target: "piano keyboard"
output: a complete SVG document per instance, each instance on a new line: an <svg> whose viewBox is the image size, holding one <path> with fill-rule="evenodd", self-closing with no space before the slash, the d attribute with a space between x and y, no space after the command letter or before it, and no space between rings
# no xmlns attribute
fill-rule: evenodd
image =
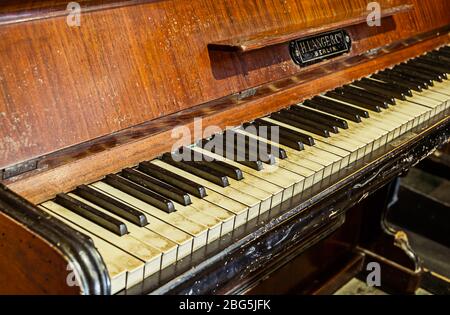
<svg viewBox="0 0 450 315"><path fill-rule="evenodd" d="M445 47L409 61L277 112L183 149L179 154L201 157L201 161L178 161L177 156L167 153L152 161L146 161L133 168L124 169L120 173L107 175L103 180L87 185L82 185L70 193L61 193L53 200L42 203L40 207L77 230L90 236L104 260L109 272L114 293L137 284L147 277L180 260L295 195L299 194L316 184L325 182L327 178L447 109L450 98L450 81L446 78L450 70L450 48ZM222 156L218 147L210 145L219 137L234 143L238 135L245 140L245 146L253 149L246 155L232 147ZM270 133L263 134L264 126L270 131L273 126L279 127L279 142L272 142ZM269 151L257 149L262 145L267 146Z"/></svg>

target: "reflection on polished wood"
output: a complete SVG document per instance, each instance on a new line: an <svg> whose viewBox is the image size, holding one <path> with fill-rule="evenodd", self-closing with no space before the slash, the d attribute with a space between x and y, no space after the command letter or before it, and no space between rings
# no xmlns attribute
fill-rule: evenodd
<svg viewBox="0 0 450 315"><path fill-rule="evenodd" d="M272 81L303 73L291 60L288 50L279 45L240 56L219 52L209 53L207 44L237 36L248 36L255 33L273 31L292 25L307 25L312 21L335 16L343 10L350 13L366 6L367 2L362 0L318 1L211 1L198 0L194 1L153 1L135 5L83 13L81 27L68 27L65 16L0 26L2 61L0 72L3 79L0 102L0 137L4 139L0 153L0 169L103 136L210 101ZM363 24L348 30L355 43L350 56L355 56L372 49L447 25L449 21L449 2L445 0L411 1L414 7L412 11L393 16L392 22L375 29ZM341 58L313 66L320 69L326 64L335 70ZM385 1L390 4L396 1Z"/></svg>

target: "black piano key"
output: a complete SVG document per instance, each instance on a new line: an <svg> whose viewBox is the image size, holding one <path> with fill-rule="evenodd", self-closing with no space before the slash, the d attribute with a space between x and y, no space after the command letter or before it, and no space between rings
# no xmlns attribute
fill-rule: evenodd
<svg viewBox="0 0 450 315"><path fill-rule="evenodd" d="M290 139L294 141L299 141L309 146L313 146L315 143L314 139L310 136L293 130L264 120L260 119L255 119L254 123L259 125L264 126L279 128L280 136Z"/></svg>
<svg viewBox="0 0 450 315"><path fill-rule="evenodd" d="M247 132L268 140L273 141L272 137L271 128L264 126L260 126L255 123L244 123L243 126L244 130ZM301 141L295 140L290 139L282 136L280 131L278 128L278 143L298 151L304 150L304 145ZM266 131L262 132L263 128Z"/></svg>
<svg viewBox="0 0 450 315"><path fill-rule="evenodd" d="M447 66L450 62L450 57L446 57L442 55L440 55L436 52L431 52L422 57L429 58L430 58L434 60L437 60L446 64Z"/></svg>
<svg viewBox="0 0 450 315"><path fill-rule="evenodd" d="M356 82L352 82L352 85L358 86L364 89L381 93L390 96L394 97L401 100L406 100L406 94L400 91L395 91L384 86L381 86L381 84L377 84L377 82L373 81L372 82L362 81L354 81Z"/></svg>
<svg viewBox="0 0 450 315"><path fill-rule="evenodd" d="M439 65L446 68L449 67L450 62L450 58L446 59L440 56L432 54L429 54L419 57L423 60L430 61Z"/></svg>
<svg viewBox="0 0 450 315"><path fill-rule="evenodd" d="M256 139L251 139L247 135L239 134L232 130L228 130L223 134L224 138L223 147L224 151L234 149L235 154L242 157L245 157L246 160L252 160L256 159L261 161L267 164L272 165L276 164L275 155L270 152L270 148L266 144L262 144L262 147L259 146L259 141ZM238 147L238 145L241 146L241 142L237 142L240 141L244 140L244 147ZM230 145L231 143L231 147L226 147Z"/></svg>
<svg viewBox="0 0 450 315"><path fill-rule="evenodd" d="M334 99L342 101L373 111L377 112L381 112L381 109L379 105L375 102L369 99L365 99L351 94L341 94L334 92L328 92L327 91L326 96L331 98Z"/></svg>
<svg viewBox="0 0 450 315"><path fill-rule="evenodd" d="M120 176L114 174L110 174L105 177L104 181L108 184L126 193L152 205L159 209L168 213L171 213L175 211L175 207L172 201L146 188Z"/></svg>
<svg viewBox="0 0 450 315"><path fill-rule="evenodd" d="M398 94L403 94L407 96L412 96L412 92L410 88L405 87L392 83L381 82L375 79L371 78L362 78L361 81L376 85L382 88L391 90L392 91L400 93Z"/></svg>
<svg viewBox="0 0 450 315"><path fill-rule="evenodd" d="M345 88L338 87L333 92L343 95L348 98L351 98L360 102L367 103L369 107L378 106L381 110L381 108L385 109L389 108L391 100L387 99L387 98L380 94L375 94L363 89L358 88L354 87ZM394 100L393 103L395 103L395 98L391 98ZM359 105L363 108L364 106Z"/></svg>
<svg viewBox="0 0 450 315"><path fill-rule="evenodd" d="M331 100L320 96L317 96L313 98L313 100L317 100L322 103L340 110L349 113L356 115L359 115L360 117L369 118L370 116L369 112L368 111L363 109L357 108L344 104L340 102Z"/></svg>
<svg viewBox="0 0 450 315"><path fill-rule="evenodd" d="M226 152L223 147L223 144L216 142L217 138L215 136L213 139L209 140L204 139L199 142L199 146L210 152L214 153L218 155L232 160L238 163L251 168L255 170L259 171L263 169L263 165L262 161L258 160L250 160L248 156L238 156L234 149L229 152ZM219 144L222 146L221 150L217 149ZM214 143L218 143L216 145L211 145ZM224 137L221 134L220 137Z"/></svg>
<svg viewBox="0 0 450 315"><path fill-rule="evenodd" d="M415 62L420 63L424 65L430 65L436 68L444 70L448 73L450 73L450 63L447 63L431 57L431 58L426 57L428 56L421 56L415 60Z"/></svg>
<svg viewBox="0 0 450 315"><path fill-rule="evenodd" d="M258 143L257 145L259 149L261 145L263 149L264 149L270 154L277 158L281 159L285 159L288 158L287 152L282 148L275 144L271 144L267 143L264 141L258 141Z"/></svg>
<svg viewBox="0 0 450 315"><path fill-rule="evenodd" d="M395 97L389 96L379 93L366 90L356 87L348 85L343 86L343 87L335 89L337 92L340 88L341 89L346 93L354 94L362 97L376 101L379 101L385 103L384 108L388 108L388 105L395 105L396 101Z"/></svg>
<svg viewBox="0 0 450 315"><path fill-rule="evenodd" d="M320 128L307 124L300 120L295 119L296 117L297 116L291 114L279 112L277 112L270 115L270 118L290 125L310 132L323 137L330 137L330 134L328 130Z"/></svg>
<svg viewBox="0 0 450 315"><path fill-rule="evenodd" d="M129 221L141 227L148 225L147 217L141 212L116 199L113 198L86 185L82 185L77 187L74 193L82 198L91 202L119 216L124 219Z"/></svg>
<svg viewBox="0 0 450 315"><path fill-rule="evenodd" d="M219 172L209 167L193 161L177 161L173 158L171 153L165 153L161 156L161 160L171 165L193 174L204 179L209 181L222 187L226 187L229 186L229 182L227 176L221 172Z"/></svg>
<svg viewBox="0 0 450 315"><path fill-rule="evenodd" d="M212 160L209 156L207 157L199 152L195 152L187 147L182 147L183 155L189 154L192 160L196 161L198 163L203 164L236 180L241 180L244 178L243 173L239 168L233 166L223 162L224 161L219 161L214 159ZM196 155L200 159L196 160Z"/></svg>
<svg viewBox="0 0 450 315"><path fill-rule="evenodd" d="M401 68L402 68L406 70L411 70L409 71L420 73L427 76L431 79L436 81L441 82L444 80L443 76L433 71L424 69L413 65L409 65L405 63L402 63L402 64L395 66Z"/></svg>
<svg viewBox="0 0 450 315"><path fill-rule="evenodd" d="M202 162L204 163L208 163L208 165L212 168L217 170L238 181L244 179L244 176L242 170L223 161L213 160L215 161L209 162Z"/></svg>
<svg viewBox="0 0 450 315"><path fill-rule="evenodd" d="M403 79L405 81L421 84L419 85L424 89L428 89L429 85L428 82L423 80L400 72L396 72L391 69L386 69L384 70L379 72L379 74L387 75L387 76L391 77L395 77Z"/></svg>
<svg viewBox="0 0 450 315"><path fill-rule="evenodd" d="M406 63L407 66L416 67L419 71L423 71L428 72L435 75L439 75L442 80L447 80L448 78L446 69L444 69L441 67L435 67L435 66L424 63L419 60L411 60Z"/></svg>
<svg viewBox="0 0 450 315"><path fill-rule="evenodd" d="M247 147L249 151L258 152L258 158L264 161L269 161L269 164L275 164L276 161L275 158L286 159L288 154L283 149L278 147L279 146L269 144L263 141L259 141L258 139L252 138L248 136L245 136L245 142Z"/></svg>
<svg viewBox="0 0 450 315"><path fill-rule="evenodd" d="M282 111L295 115L297 120L298 118L300 122L306 123L310 125L315 126L315 125L323 129L335 134L339 133L339 129L333 122L327 121L313 120L309 118L304 117L301 113L295 110L295 109L290 108Z"/></svg>
<svg viewBox="0 0 450 315"><path fill-rule="evenodd" d="M203 161L199 162L199 163L207 165L213 169L214 169L225 174L229 177L239 181L243 179L244 178L242 170L238 168L221 161L213 160L215 161L206 162L208 161Z"/></svg>
<svg viewBox="0 0 450 315"><path fill-rule="evenodd" d="M306 115L305 116L304 111L300 110L306 108L301 108L298 106L292 106L289 108L289 112L299 117L305 121L311 122L309 123L312 124L316 124L329 131L329 132L336 133L334 134L339 133L339 128L334 120L316 116L312 115ZM313 110L309 110L310 112Z"/></svg>
<svg viewBox="0 0 450 315"><path fill-rule="evenodd" d="M446 49L442 49L442 48L436 51L435 52L439 55L446 56L444 57L450 58L450 52Z"/></svg>
<svg viewBox="0 0 450 315"><path fill-rule="evenodd" d="M351 113L344 111L341 109L337 109L317 100L313 99L311 100L307 100L303 102L303 106L309 107L312 108L328 113L347 119L352 121L358 123L362 121L361 117L357 114Z"/></svg>
<svg viewBox="0 0 450 315"><path fill-rule="evenodd" d="M194 196L202 199L207 196L206 189L205 187L201 185L183 177L158 166L149 162L141 162L138 167L139 171L140 171L167 183L184 191Z"/></svg>
<svg viewBox="0 0 450 315"><path fill-rule="evenodd" d="M313 121L319 121L333 125L343 129L348 129L348 125L347 121L338 117L332 116L331 115L315 111L309 108L299 105L295 105L297 106L291 106L290 109L294 110L300 113L304 117L312 120Z"/></svg>
<svg viewBox="0 0 450 315"><path fill-rule="evenodd" d="M415 66L419 68L432 71L441 75L444 79L448 79L447 73L450 71L446 68L438 65L433 64L429 62L418 59L416 60L411 60L407 62L408 65Z"/></svg>
<svg viewBox="0 0 450 315"><path fill-rule="evenodd" d="M394 68L388 70L396 73L400 73L406 76L412 77L413 78L418 79L424 82L429 86L434 86L433 79L432 79L428 77L430 76L424 75L415 71L413 71L398 67L394 67Z"/></svg>
<svg viewBox="0 0 450 315"><path fill-rule="evenodd" d="M363 89L372 93L377 93L384 96L389 97L393 97L398 99L405 100L406 96L405 95L399 96L398 93L395 93L389 90L388 90L372 85L362 82L358 81L356 82L352 82L352 85L357 86L362 89Z"/></svg>
<svg viewBox="0 0 450 315"><path fill-rule="evenodd" d="M422 86L420 82L413 82L405 80L397 76L393 75L387 75L382 73L379 73L371 75L371 79L372 78L389 83L394 83L398 85L403 86L415 91L420 92L423 90Z"/></svg>
<svg viewBox="0 0 450 315"><path fill-rule="evenodd" d="M429 52L428 52L425 54L426 56L431 55L441 56L442 54L443 53L438 50L434 50Z"/></svg>
<svg viewBox="0 0 450 315"><path fill-rule="evenodd" d="M171 185L150 176L146 174L141 173L131 168L127 168L121 171L120 176L121 176L133 182L142 186L163 196L179 203L184 206L188 206L192 203L189 195L183 191Z"/></svg>
<svg viewBox="0 0 450 315"><path fill-rule="evenodd" d="M64 207L93 222L106 229L120 236L122 236L128 233L127 226L122 222L90 206L85 204L78 200L72 197L65 194L58 194L55 199L55 202Z"/></svg>

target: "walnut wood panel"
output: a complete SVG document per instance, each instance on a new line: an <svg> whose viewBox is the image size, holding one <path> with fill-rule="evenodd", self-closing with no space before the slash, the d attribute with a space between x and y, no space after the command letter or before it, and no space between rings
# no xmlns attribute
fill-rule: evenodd
<svg viewBox="0 0 450 315"><path fill-rule="evenodd" d="M124 139L111 137L104 142L86 149L81 153L75 154L72 161L61 161L61 166L35 173L30 176L7 182L10 188L34 203L38 203L49 199L59 192L71 190L81 183L88 183L96 180L109 173L116 172L125 167L134 165L145 160L150 159L163 152L170 151L174 143L183 144L188 144L197 139L211 135L211 133L200 132L195 135L193 119L197 117L204 117L203 127L214 125L223 128L236 125L267 114L271 112L314 95L321 91L328 90L413 57L449 42L449 35L446 31L443 35L426 40L417 39L417 43L406 47L402 44L396 44L392 50L386 49L377 56L363 57L355 57L351 60L338 65L331 65L310 71L306 76L296 76L260 88L257 95L244 100L231 99L219 101L180 112L131 129L123 135ZM189 129L194 138L178 139L172 137L172 127L183 126ZM133 136L142 138L132 142ZM116 144L108 149L104 147ZM117 144L121 141L125 142L121 145Z"/></svg>
<svg viewBox="0 0 450 315"><path fill-rule="evenodd" d="M63 258L62 254L50 246L50 244L11 218L0 212L0 251L1 255L0 260L0 294L80 294L80 287L72 286L68 286L66 282L70 272L67 269L68 262Z"/></svg>
<svg viewBox="0 0 450 315"><path fill-rule="evenodd" d="M322 19L312 20L310 24L306 26L305 24L299 26L295 25L289 26L289 29L272 31L259 34L255 34L246 38L232 38L228 40L207 44L210 50L234 51L247 52L287 42L293 40L310 36L324 32L367 22L368 13L367 8L360 8L360 10L351 12L351 15L344 11L341 12L332 19L325 17ZM383 19L400 13L404 13L412 10L413 6L408 4L391 7L383 6L378 18Z"/></svg>
<svg viewBox="0 0 450 315"><path fill-rule="evenodd" d="M220 0L170 0L150 2L105 10L82 13L80 28L67 27L65 16L0 26L0 152L0 169L119 131L161 117L253 87L302 73L299 67L292 62L286 46L278 45L240 56L233 53L209 53L207 43L272 31L292 25L307 24L314 20L334 17L341 11L351 12L366 7L367 0L238 0L234 1ZM450 1L444 0L422 1L413 0L414 10L388 19L379 29L363 25L348 30L355 43L351 54L356 55L375 47L449 24ZM405 1L387 1L381 3L401 3Z"/></svg>

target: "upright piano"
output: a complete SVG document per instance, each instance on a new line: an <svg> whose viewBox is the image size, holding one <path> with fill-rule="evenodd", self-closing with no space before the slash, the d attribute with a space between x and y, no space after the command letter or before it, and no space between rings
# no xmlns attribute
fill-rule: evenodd
<svg viewBox="0 0 450 315"><path fill-rule="evenodd" d="M383 284L397 292L412 293L419 287L424 270L405 233L390 226L384 218L393 186L388 184L449 140L450 60L450 2L446 0L238 0L81 0L74 2L47 0L43 1L1 1L0 12L0 293L41 294L272 294L283 293L324 294L333 292L357 274L367 272L370 261L380 264L384 273Z"/></svg>

